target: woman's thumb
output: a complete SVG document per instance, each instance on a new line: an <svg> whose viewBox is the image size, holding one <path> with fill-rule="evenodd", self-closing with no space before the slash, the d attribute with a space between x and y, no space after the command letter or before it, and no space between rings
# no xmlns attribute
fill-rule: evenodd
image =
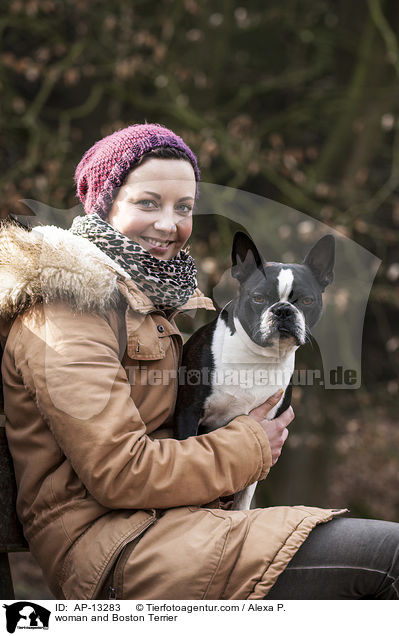
<svg viewBox="0 0 399 636"><path fill-rule="evenodd" d="M281 398L283 394L283 389L279 389L276 393L272 394L266 401L266 403L270 404L272 407L274 406L278 403Z"/></svg>
<svg viewBox="0 0 399 636"><path fill-rule="evenodd" d="M276 393L272 394L266 401L259 406L254 409L250 412L250 415L263 417L278 403L282 396L284 390L279 389Z"/></svg>

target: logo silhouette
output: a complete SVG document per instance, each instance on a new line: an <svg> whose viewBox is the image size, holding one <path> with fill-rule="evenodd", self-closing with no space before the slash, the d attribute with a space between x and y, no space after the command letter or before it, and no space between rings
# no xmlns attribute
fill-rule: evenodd
<svg viewBox="0 0 399 636"><path fill-rule="evenodd" d="M10 634L14 633L16 628L30 629L48 629L49 619L51 612L39 605L31 602L17 602L9 605L5 604L3 606L6 610L6 622L7 630Z"/></svg>

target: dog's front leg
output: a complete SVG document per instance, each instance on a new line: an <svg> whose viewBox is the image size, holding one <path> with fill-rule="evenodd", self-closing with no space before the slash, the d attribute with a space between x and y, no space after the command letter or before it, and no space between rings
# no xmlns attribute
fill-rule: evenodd
<svg viewBox="0 0 399 636"><path fill-rule="evenodd" d="M249 510L254 494L257 484L257 482L254 483L234 495L233 506L232 510Z"/></svg>

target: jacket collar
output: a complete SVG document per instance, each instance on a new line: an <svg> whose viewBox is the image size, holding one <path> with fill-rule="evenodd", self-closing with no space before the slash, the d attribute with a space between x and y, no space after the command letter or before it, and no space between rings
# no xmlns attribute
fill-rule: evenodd
<svg viewBox="0 0 399 636"><path fill-rule="evenodd" d="M13 223L7 223L0 226L0 319L7 320L12 318L37 302L49 302L53 300L65 300L77 311L97 311L104 314L111 308L117 306L121 294L133 310L145 314L156 311L156 307L127 275L121 267L113 261L95 245L88 240L56 226L36 226L31 232ZM199 308L214 309L212 301L196 289L192 297L175 312Z"/></svg>
<svg viewBox="0 0 399 636"><path fill-rule="evenodd" d="M150 313L157 310L157 309L148 297L140 290L132 279L128 279L119 277L117 279L119 290L133 310L143 314ZM210 298L206 297L197 287L196 290L188 301L183 305L176 309L174 313L194 309L201 309L216 310Z"/></svg>

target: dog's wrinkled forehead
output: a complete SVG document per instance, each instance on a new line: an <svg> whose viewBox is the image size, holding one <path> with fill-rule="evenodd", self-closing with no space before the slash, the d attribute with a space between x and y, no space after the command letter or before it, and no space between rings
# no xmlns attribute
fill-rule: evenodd
<svg viewBox="0 0 399 636"><path fill-rule="evenodd" d="M288 301L295 294L305 290L309 291L320 292L320 289L315 278L307 267L299 264L290 264L284 265L280 263L267 262L262 273L259 269L251 275L246 282L245 287L247 291L262 290L275 298L275 300Z"/></svg>

